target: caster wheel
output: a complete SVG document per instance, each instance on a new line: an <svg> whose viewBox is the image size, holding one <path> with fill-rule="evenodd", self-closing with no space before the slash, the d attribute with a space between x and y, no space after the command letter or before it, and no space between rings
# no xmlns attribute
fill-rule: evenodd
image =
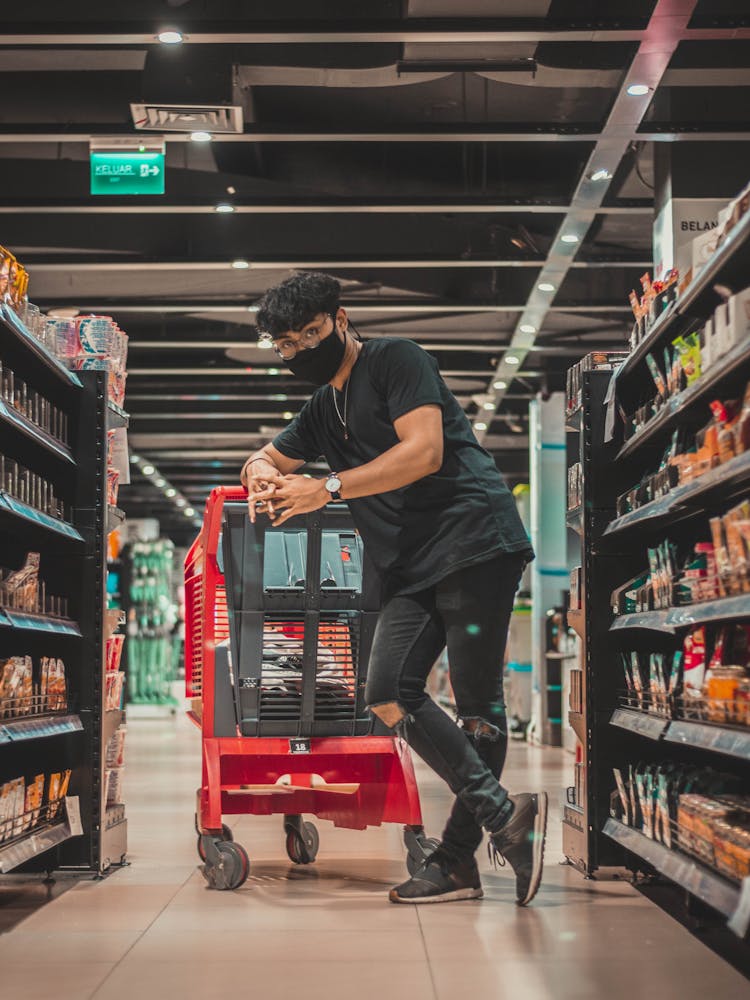
<svg viewBox="0 0 750 1000"><path fill-rule="evenodd" d="M414 876L417 871L423 864L426 859L436 850L439 845L439 841L435 838L427 838L422 835L418 840L420 851L419 856L410 851L407 853L406 864L409 875Z"/></svg>
<svg viewBox="0 0 750 1000"><path fill-rule="evenodd" d="M235 890L245 883L250 871L250 863L248 855L242 846L231 841L220 841L215 845L220 858L218 864L212 865L206 863L201 870L210 887L217 890Z"/></svg>
<svg viewBox="0 0 750 1000"><path fill-rule="evenodd" d="M205 863L206 857L205 847L203 841L203 836L199 833L197 841L197 848L200 859ZM222 824L222 829L221 840L225 842L233 842L233 835L231 829L226 824Z"/></svg>
<svg viewBox="0 0 750 1000"><path fill-rule="evenodd" d="M286 848L288 856L293 863L303 865L314 862L319 848L319 835L315 825L305 821L302 825L302 836L295 830L288 830L286 840Z"/></svg>

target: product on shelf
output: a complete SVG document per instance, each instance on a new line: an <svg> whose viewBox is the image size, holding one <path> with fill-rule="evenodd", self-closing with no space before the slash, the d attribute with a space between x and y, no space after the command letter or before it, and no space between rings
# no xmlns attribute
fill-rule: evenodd
<svg viewBox="0 0 750 1000"><path fill-rule="evenodd" d="M56 821L62 813L62 802L67 795L71 776L70 769L48 775L38 774L27 784L23 776L0 785L0 845L21 835L34 830L37 826ZM46 803L44 793L45 786L47 790Z"/></svg>
<svg viewBox="0 0 750 1000"><path fill-rule="evenodd" d="M649 271L642 275L640 280L642 291L640 298L633 289L630 293L629 298L635 321L631 334L630 343L631 350L635 349L642 340L659 317L671 304L676 298L679 275L676 269L672 269L665 276L663 280L652 282Z"/></svg>
<svg viewBox="0 0 750 1000"><path fill-rule="evenodd" d="M9 303L15 308L19 307L23 304L28 284L28 274L25 269L11 252L0 245L0 300Z"/></svg>
<svg viewBox="0 0 750 1000"><path fill-rule="evenodd" d="M104 800L107 805L111 805L122 802L122 784L124 772L124 749L127 727L122 724L108 742L105 761L106 766L105 777L105 789Z"/></svg>
<svg viewBox="0 0 750 1000"><path fill-rule="evenodd" d="M581 506L583 495L583 479L581 462L576 462L568 468L568 477L567 507L570 512Z"/></svg>
<svg viewBox="0 0 750 1000"><path fill-rule="evenodd" d="M67 415L38 392L32 389L5 364L0 360L0 397L14 410L46 433L67 445L69 441L68 420Z"/></svg>
<svg viewBox="0 0 750 1000"><path fill-rule="evenodd" d="M40 553L32 552L27 555L24 565L18 570L13 571L0 568L0 607L10 611L18 611L28 614L39 614L59 618L68 618L68 598L46 594L45 582L39 578Z"/></svg>
<svg viewBox="0 0 750 1000"><path fill-rule="evenodd" d="M583 378L585 372L598 370L605 371L612 371L620 365L627 357L627 352L621 351L613 351L605 352L600 351L589 353L579 362L568 370L566 380L566 416L571 416L581 406Z"/></svg>
<svg viewBox="0 0 750 1000"><path fill-rule="evenodd" d="M31 472L16 462L0 454L0 489L17 500L30 506L59 520L64 520L66 512L64 502L56 496L52 483L43 477Z"/></svg>
<svg viewBox="0 0 750 1000"><path fill-rule="evenodd" d="M174 545L168 539L152 542L135 542L130 549L131 566L129 596L131 603L128 613L127 667L128 673L128 700L135 703L171 705L175 703L170 687L174 674L174 650L171 634L177 620L177 608L173 598Z"/></svg>

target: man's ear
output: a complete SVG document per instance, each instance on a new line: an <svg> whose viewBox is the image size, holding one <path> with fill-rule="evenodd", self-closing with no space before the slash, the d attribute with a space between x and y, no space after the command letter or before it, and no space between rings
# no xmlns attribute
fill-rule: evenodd
<svg viewBox="0 0 750 1000"><path fill-rule="evenodd" d="M348 328L348 316L345 309L340 306L336 314L336 326L341 328L345 332Z"/></svg>

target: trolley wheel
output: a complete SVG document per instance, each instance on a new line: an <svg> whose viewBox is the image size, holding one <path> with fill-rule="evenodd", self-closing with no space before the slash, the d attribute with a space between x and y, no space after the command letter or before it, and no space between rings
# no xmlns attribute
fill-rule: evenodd
<svg viewBox="0 0 750 1000"><path fill-rule="evenodd" d="M231 841L218 841L215 846L220 859L217 864L206 863L201 870L210 887L217 890L235 890L245 883L250 871L250 861L245 849L240 845Z"/></svg>
<svg viewBox="0 0 750 1000"><path fill-rule="evenodd" d="M231 829L226 824L222 824L222 828L221 837L213 838L225 842L233 842L233 835ZM200 859L205 863L206 859L206 852L203 840L203 836L199 833L197 841L197 848Z"/></svg>
<svg viewBox="0 0 750 1000"><path fill-rule="evenodd" d="M319 847L319 835L316 826L309 822L304 822L301 827L302 835L296 830L288 830L286 840L286 848L288 856L293 863L302 865L309 864L315 861Z"/></svg>
<svg viewBox="0 0 750 1000"><path fill-rule="evenodd" d="M440 842L435 838L429 838L425 836L424 831L419 832L412 832L411 836L405 834L405 841L407 848L406 864L409 875L413 876L438 847Z"/></svg>

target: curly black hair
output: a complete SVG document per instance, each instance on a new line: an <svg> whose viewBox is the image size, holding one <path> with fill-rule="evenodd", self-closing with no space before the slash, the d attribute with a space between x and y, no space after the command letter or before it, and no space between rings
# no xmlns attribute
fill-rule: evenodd
<svg viewBox="0 0 750 1000"><path fill-rule="evenodd" d="M259 332L269 333L274 338L290 330L297 331L313 320L320 313L335 314L340 302L341 285L334 277L320 273L299 273L267 291L259 303L256 324Z"/></svg>

